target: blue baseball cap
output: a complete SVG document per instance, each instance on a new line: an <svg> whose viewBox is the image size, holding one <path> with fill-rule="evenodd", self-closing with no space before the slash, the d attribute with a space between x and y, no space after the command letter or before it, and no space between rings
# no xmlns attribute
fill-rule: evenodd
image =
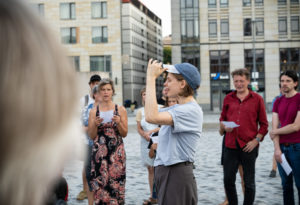
<svg viewBox="0 0 300 205"><path fill-rule="evenodd" d="M200 74L197 68L191 64L189 63L180 63L182 64L168 65L163 65L163 67L168 68L167 72L171 73L178 74L182 75L183 77L192 89L195 90L200 87Z"/></svg>

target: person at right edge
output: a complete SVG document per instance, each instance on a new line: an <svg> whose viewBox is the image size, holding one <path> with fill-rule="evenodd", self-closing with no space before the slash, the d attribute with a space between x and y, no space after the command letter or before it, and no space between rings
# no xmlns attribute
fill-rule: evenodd
<svg viewBox="0 0 300 205"><path fill-rule="evenodd" d="M274 106L272 112L272 129L270 133L270 136L273 141L274 145L274 154L275 158L278 163L278 168L280 176L282 181L283 197L284 205L295 205L293 186L293 178L294 178L298 192L298 199L300 205L300 95L297 91L298 83L299 80L296 72L292 70L288 70L280 74L280 80L281 90L283 95L275 101ZM282 153L285 157L293 172L288 175L286 174L281 165L282 159Z"/></svg>
<svg viewBox="0 0 300 205"><path fill-rule="evenodd" d="M150 123L162 125L158 134L158 146L156 156L154 163L154 177L158 200L158 204L163 205L196 205L198 201L196 181L193 172L193 164L195 157L196 148L202 132L203 113L201 108L193 96L197 91L200 85L200 75L196 67L188 63L183 63L174 65L170 65L164 69L160 63L151 59L148 64L147 73L145 112L146 121ZM167 97L176 97L178 101L177 105L158 110L157 107L155 80L165 71L169 72L165 83Z"/></svg>
<svg viewBox="0 0 300 205"><path fill-rule="evenodd" d="M255 164L258 153L259 144L267 133L268 131L268 124L264 102L261 96L248 88L250 81L250 72L245 68L237 69L231 73L235 90L227 95L224 99L223 106L220 118L220 133L226 132L224 156L224 164L223 168L224 174L224 184L227 197L228 197L229 205L238 205L238 199L235 183L236 179L236 174L238 170L238 166L242 164L245 190L244 199L244 205L252 205L255 199ZM233 128L226 127L221 121L232 121L239 125L239 127Z"/></svg>

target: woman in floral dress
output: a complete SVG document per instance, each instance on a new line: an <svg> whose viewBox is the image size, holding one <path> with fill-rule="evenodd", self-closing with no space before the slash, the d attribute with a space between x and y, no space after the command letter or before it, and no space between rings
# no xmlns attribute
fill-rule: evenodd
<svg viewBox="0 0 300 205"><path fill-rule="evenodd" d="M128 128L128 122L126 109L122 106L119 106L113 103L112 98L115 92L113 82L109 79L104 79L100 81L99 88L99 105L91 110L89 118L88 131L89 135L94 141L91 157L91 169L88 178L90 188L94 193L95 205L107 204L111 205L118 204L124 204L125 200L126 158L124 146L122 138L127 136Z"/></svg>

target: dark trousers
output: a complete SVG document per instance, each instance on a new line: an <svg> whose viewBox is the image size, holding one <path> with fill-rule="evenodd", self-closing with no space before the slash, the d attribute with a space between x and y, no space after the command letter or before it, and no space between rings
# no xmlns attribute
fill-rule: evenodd
<svg viewBox="0 0 300 205"><path fill-rule="evenodd" d="M225 147L224 154L224 163L223 167L224 173L224 184L227 197L228 197L229 205L238 205L238 200L235 183L236 179L236 174L238 170L238 166L241 164L243 169L244 175L245 192L244 199L244 205L252 205L254 201L255 197L255 165L256 159L258 155L258 147L254 148L251 153L243 152L239 146L237 149L232 149Z"/></svg>

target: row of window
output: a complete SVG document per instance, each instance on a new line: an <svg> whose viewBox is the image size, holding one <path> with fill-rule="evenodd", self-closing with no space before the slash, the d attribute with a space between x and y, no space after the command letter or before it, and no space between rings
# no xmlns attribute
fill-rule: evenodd
<svg viewBox="0 0 300 205"><path fill-rule="evenodd" d="M229 63L229 50L218 50L216 51L210 51L210 64L211 80L220 80L223 78L216 78L218 72L222 75L228 77L222 79L229 79L230 68ZM282 48L279 50L280 54L280 71L284 71L288 69L290 70L294 70L299 73L300 71L300 48ZM264 63L265 65L264 49L255 49L255 56L256 72L260 73L255 77L259 79L264 79ZM253 72L253 57L254 57L252 49L244 49L244 62L246 68L250 69L250 72Z"/></svg>
<svg viewBox="0 0 300 205"><path fill-rule="evenodd" d="M106 55L104 56L90 56L90 71L111 72L111 57L110 55ZM73 66L79 73L80 70L80 57L78 56L71 56L70 59Z"/></svg>
<svg viewBox="0 0 300 205"><path fill-rule="evenodd" d="M253 26L255 23L255 32L257 36L263 36L264 34L264 19L262 18L258 18L254 21L250 18L245 18L243 23L244 27L244 36L252 36L253 30ZM290 21L290 25L291 33L300 33L300 31L299 16L291 16ZM288 31L287 26L287 17L279 17L278 20L278 28L279 34L287 34ZM216 37L218 31L217 20L213 19L209 20L208 24L209 28L209 36L212 37ZM220 30L221 36L228 36L229 34L229 23L228 19L221 19L220 24ZM186 33L182 32L182 37L184 37ZM191 32L194 29L190 29ZM189 35L192 36L192 34Z"/></svg>
<svg viewBox="0 0 300 205"><path fill-rule="evenodd" d="M78 27L64 27L66 28L61 28L61 39L62 43L67 44L75 44L79 42L79 31ZM108 42L108 33L107 26L98 26L96 27L92 27L92 43L103 43Z"/></svg>
<svg viewBox="0 0 300 205"><path fill-rule="evenodd" d="M198 8L199 6L199 0L181 0L181 8ZM217 6L217 0L208 0L208 7L211 8L216 8ZM228 7L228 4L229 0L219 0L220 6L221 8ZM244 8L245 7L251 6L251 0L242 0ZM264 2L263 0L255 0L255 6L263 6ZM278 4L281 5L285 5L287 4L287 0L278 0ZM296 4L299 3L299 0L290 0L291 5L292 4Z"/></svg>
<svg viewBox="0 0 300 205"><path fill-rule="evenodd" d="M76 19L76 6L74 2L70 2L66 3L60 3L60 19L64 20L71 19ZM96 19L99 18L106 18L107 16L107 2L103 1L105 2L91 2L91 17Z"/></svg>

